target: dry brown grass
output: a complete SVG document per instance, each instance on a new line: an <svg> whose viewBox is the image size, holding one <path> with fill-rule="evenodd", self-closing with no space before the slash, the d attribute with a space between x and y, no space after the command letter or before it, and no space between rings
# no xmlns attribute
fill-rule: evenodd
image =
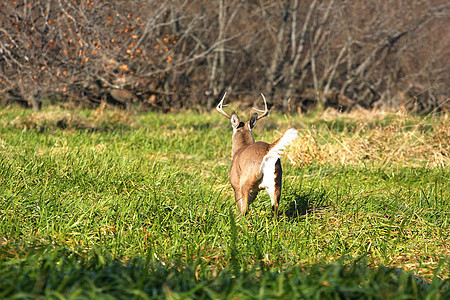
<svg viewBox="0 0 450 300"><path fill-rule="evenodd" d="M22 114L7 122L2 122L4 126L12 126L24 130L34 130L41 131L58 129L96 131L106 129L110 127L131 127L136 126L135 114L131 112L118 109L106 109L101 105L98 109L90 111L70 110L64 109L57 107L52 107L44 111L28 113L26 111Z"/></svg>
<svg viewBox="0 0 450 300"><path fill-rule="evenodd" d="M364 165L371 164L381 167L385 167L393 164L408 167L448 167L450 162L450 121L449 117L435 118L426 118L400 114L388 114L380 112L373 112L341 114L334 112L327 111L311 120L311 124L300 130L299 137L289 150L288 154L292 161L301 165L314 163L338 163L342 165ZM338 131L335 127L339 123L341 127Z"/></svg>
<svg viewBox="0 0 450 300"><path fill-rule="evenodd" d="M273 129L287 128L286 122L299 130L299 137L288 149L287 156L294 165L309 165L313 163L325 164L356 165L374 165L380 167L395 165L407 167L448 167L450 163L450 119L446 116L438 118L412 116L402 112L394 113L388 113L380 111L356 111L349 113L340 113L334 110L328 110L312 118L304 117L295 117L289 120L285 118L275 117L263 124L272 137L264 135L263 139L269 141L278 138L282 132ZM94 131L117 127L128 127L135 128L141 125L138 114L121 110L111 110L102 107L90 112L71 111L55 108L45 111L17 116L10 121L1 123L2 126L12 126L25 130L35 130L40 131L56 129L83 130ZM175 134L186 134L179 127Z"/></svg>

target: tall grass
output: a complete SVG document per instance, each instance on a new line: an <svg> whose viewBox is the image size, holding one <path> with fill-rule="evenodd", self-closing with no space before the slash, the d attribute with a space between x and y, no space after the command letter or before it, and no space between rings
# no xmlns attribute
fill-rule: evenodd
<svg viewBox="0 0 450 300"><path fill-rule="evenodd" d="M449 120L407 116L317 116L313 117L273 115L255 129L255 139L273 141L288 127L299 128L300 136L283 158L284 178L280 218L273 218L268 197L262 193L250 208L250 214L245 218L238 216L228 179L231 142L229 124L218 115L191 113L162 115L154 113L141 114L118 111L68 111L55 108L39 113L8 108L0 113L0 230L2 280L6 292L1 297L40 295L52 297L83 296L107 294L132 296L201 297L220 298L224 295L273 297L325 295L383 297L402 292L417 297L448 294L449 254ZM396 271L399 267L416 275ZM363 256L365 261L354 261Z"/></svg>
<svg viewBox="0 0 450 300"><path fill-rule="evenodd" d="M14 298L31 299L38 297L53 299L75 298L82 299L124 299L152 299L157 298L180 299L230 299L241 298L250 299L273 298L290 299L295 298L310 299L314 298L373 299L382 298L386 299L402 297L408 299L435 299L448 297L447 285L436 277L429 283L413 275L387 267L373 268L368 267L365 261L348 262L340 261L330 264L301 267L293 266L282 270L254 267L249 270L227 269L214 276L204 273L208 266L200 259L186 266L178 263L163 266L156 261L136 258L122 262L104 254L96 248L83 256L61 248L47 247L30 252L20 260L12 258L7 261L2 260L0 297L4 298L14 294Z"/></svg>

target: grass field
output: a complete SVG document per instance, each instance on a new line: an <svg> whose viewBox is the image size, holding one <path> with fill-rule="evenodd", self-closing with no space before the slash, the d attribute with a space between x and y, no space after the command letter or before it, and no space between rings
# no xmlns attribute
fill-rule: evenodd
<svg viewBox="0 0 450 300"><path fill-rule="evenodd" d="M449 299L450 235L450 119L378 113L335 114L330 112L309 116L287 116L274 114L260 122L254 130L255 140L274 141L289 127L298 128L300 135L283 156L283 190L279 218L273 218L268 195L261 192L245 218L238 216L228 178L231 148L231 130L228 120L217 114L181 113L177 114L137 113L112 110L65 110L53 107L38 113L9 107L0 111L0 298L105 298L172 298L344 298Z"/></svg>

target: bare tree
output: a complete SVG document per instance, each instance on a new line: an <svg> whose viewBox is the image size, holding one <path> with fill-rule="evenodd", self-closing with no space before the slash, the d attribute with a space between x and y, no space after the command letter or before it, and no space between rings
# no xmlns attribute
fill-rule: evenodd
<svg viewBox="0 0 450 300"><path fill-rule="evenodd" d="M373 0L339 1L299 0L211 1L193 0L147 1L139 0L99 1L83 0L19 0L0 2L0 102L20 101L38 110L42 102L52 99L97 105L104 100L127 108L134 101L143 106L168 111L186 106L209 110L225 89L233 91L233 96L240 98L245 105L249 105L261 91L271 94L271 104L283 109L306 110L330 106L345 109L357 105L369 108L396 107L401 106L421 112L445 110L449 100L450 30L447 25L450 7L446 0L380 2Z"/></svg>

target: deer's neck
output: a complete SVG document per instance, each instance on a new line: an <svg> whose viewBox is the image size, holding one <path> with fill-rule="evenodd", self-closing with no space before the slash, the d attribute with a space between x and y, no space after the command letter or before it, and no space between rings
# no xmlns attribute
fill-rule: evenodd
<svg viewBox="0 0 450 300"><path fill-rule="evenodd" d="M233 134L232 141L232 158L234 157L237 152L249 145L254 143L255 142L251 132L249 132L245 134L239 133L241 132L237 132Z"/></svg>

